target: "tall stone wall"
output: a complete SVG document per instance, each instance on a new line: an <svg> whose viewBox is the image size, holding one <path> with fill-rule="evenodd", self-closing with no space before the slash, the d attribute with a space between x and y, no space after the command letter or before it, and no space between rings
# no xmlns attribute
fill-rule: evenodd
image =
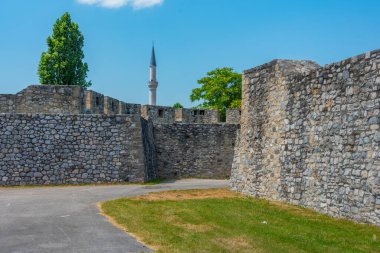
<svg viewBox="0 0 380 253"><path fill-rule="evenodd" d="M380 83L380 49L320 68L311 62L278 60L250 70L246 71L243 78L243 96L240 139L236 148L231 178L232 189L256 196L285 201L309 207L336 217L345 217L359 221L380 225L380 152L379 148L380 138L379 121L380 101L379 97Z"/></svg>
<svg viewBox="0 0 380 253"><path fill-rule="evenodd" d="M158 178L157 169L157 159L156 150L153 131L154 131L153 122L150 120L146 120L143 118L141 118L142 136L142 142L144 149L144 155L145 173L144 171L145 177L145 181L153 180L154 179Z"/></svg>
<svg viewBox="0 0 380 253"><path fill-rule="evenodd" d="M214 124L154 124L154 139L157 156L157 172L159 177L164 178L221 178L229 178L230 175L237 129L240 125Z"/></svg>
<svg viewBox="0 0 380 253"><path fill-rule="evenodd" d="M151 168L145 164L142 127L140 117L136 116L77 115L60 115L0 114L0 185L64 184L112 182L142 182L148 179L147 170Z"/></svg>

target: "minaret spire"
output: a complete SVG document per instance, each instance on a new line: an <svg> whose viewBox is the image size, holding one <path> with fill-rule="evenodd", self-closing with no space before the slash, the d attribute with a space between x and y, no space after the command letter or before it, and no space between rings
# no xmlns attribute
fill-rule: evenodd
<svg viewBox="0 0 380 253"><path fill-rule="evenodd" d="M149 105L156 105L156 92L158 85L157 79L156 76L156 68L157 66L156 61L154 44L153 43L152 49L150 65L150 79L148 87L149 87Z"/></svg>
<svg viewBox="0 0 380 253"><path fill-rule="evenodd" d="M156 67L156 62L155 53L154 44L153 42L151 57L150 66L152 66Z"/></svg>

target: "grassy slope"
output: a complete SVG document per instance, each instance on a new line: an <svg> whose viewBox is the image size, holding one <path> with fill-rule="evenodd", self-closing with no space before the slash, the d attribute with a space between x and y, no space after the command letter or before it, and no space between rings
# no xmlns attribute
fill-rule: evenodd
<svg viewBox="0 0 380 253"><path fill-rule="evenodd" d="M319 214L307 209L246 197L231 193L226 190L195 190L189 191L168 192L173 195L185 197L178 200L172 198L166 199L165 193L155 193L156 198L124 199L109 201L102 204L102 209L106 215L110 216L119 224L138 237L147 244L159 250L158 252L243 252L367 252L380 252L380 228L367 225L361 225L345 220L338 220ZM208 193L208 198L192 199L193 195ZM214 193L219 198L209 198ZM224 198L220 191L226 192ZM161 200L159 194L164 194Z"/></svg>

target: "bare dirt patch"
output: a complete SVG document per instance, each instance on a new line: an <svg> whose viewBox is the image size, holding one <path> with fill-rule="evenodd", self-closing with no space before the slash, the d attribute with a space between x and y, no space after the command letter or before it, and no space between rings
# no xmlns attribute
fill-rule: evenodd
<svg viewBox="0 0 380 253"><path fill-rule="evenodd" d="M232 252L243 252L248 248L250 248L252 251L252 244L251 246L249 242L244 236L241 236L237 237L229 238L223 237L215 238L213 241L224 246L224 247ZM256 248L254 252L257 253L263 252L261 250Z"/></svg>
<svg viewBox="0 0 380 253"><path fill-rule="evenodd" d="M192 199L218 199L237 198L244 197L239 193L233 192L227 189L210 189L206 190L201 190L203 191L197 190L175 191L160 192L152 193L147 194L149 195L139 196L131 199L136 200L157 201L162 200L172 200L176 201Z"/></svg>

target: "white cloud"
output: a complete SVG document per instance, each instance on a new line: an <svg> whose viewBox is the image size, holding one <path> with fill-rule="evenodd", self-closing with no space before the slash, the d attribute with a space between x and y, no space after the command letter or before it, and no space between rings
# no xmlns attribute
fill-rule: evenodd
<svg viewBox="0 0 380 253"><path fill-rule="evenodd" d="M90 5L97 5L108 8L119 8L124 6L129 5L136 9L140 9L145 8L152 7L156 5L162 4L164 0L76 0L78 3Z"/></svg>

